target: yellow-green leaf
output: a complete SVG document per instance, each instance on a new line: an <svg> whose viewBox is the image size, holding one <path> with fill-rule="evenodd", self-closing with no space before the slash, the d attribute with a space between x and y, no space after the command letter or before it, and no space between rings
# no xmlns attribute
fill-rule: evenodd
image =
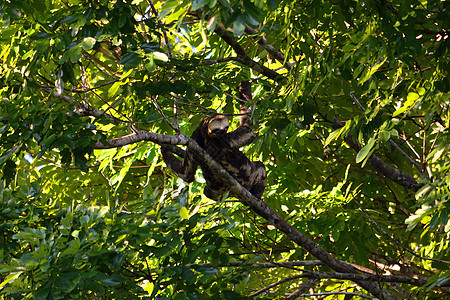
<svg viewBox="0 0 450 300"><path fill-rule="evenodd" d="M115 82L108 90L108 96L109 98L113 98L118 92L119 89L121 85L122 84L118 81L119 82Z"/></svg>
<svg viewBox="0 0 450 300"><path fill-rule="evenodd" d="M393 113L393 117L394 117L410 109L415 104L416 100L420 98L419 94L418 94L414 92L410 92L407 96L407 99L401 108L400 108Z"/></svg>
<svg viewBox="0 0 450 300"><path fill-rule="evenodd" d="M12 273L6 276L5 280L4 281L0 283L0 289L1 289L7 284L10 282L14 281L14 280L20 276L22 272L18 272L16 273Z"/></svg>
<svg viewBox="0 0 450 300"><path fill-rule="evenodd" d="M407 98L407 102L404 104L411 104L420 97L419 94L418 94L414 92L409 92Z"/></svg>
<svg viewBox="0 0 450 300"><path fill-rule="evenodd" d="M378 71L378 70L384 63L387 59L387 57L385 57L377 62L374 66L367 70L361 78L360 83L361 84L362 84L368 80L374 73Z"/></svg>
<svg viewBox="0 0 450 300"><path fill-rule="evenodd" d="M181 218L185 219L189 219L189 213L186 207L184 207L184 206L180 208L179 213Z"/></svg>
<svg viewBox="0 0 450 300"><path fill-rule="evenodd" d="M337 139L339 136L341 132L340 128L336 130L331 133L327 138L324 144L324 146L326 146L335 139Z"/></svg>

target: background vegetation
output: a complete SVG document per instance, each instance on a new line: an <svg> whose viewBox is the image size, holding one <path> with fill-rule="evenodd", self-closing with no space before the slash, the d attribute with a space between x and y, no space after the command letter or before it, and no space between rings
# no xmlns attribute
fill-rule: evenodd
<svg viewBox="0 0 450 300"><path fill-rule="evenodd" d="M23 1L7 0L0 3L0 170L0 297L7 299L272 299L276 298L341 299L443 299L449 295L450 170L449 51L449 2L434 0L305 1L253 0L172 0L168 1L132 0L41 0ZM239 110L236 88L242 80L252 80L254 109L251 117L259 138L243 151L253 160L263 160L268 172L268 185L262 201L254 199L225 176L225 184L240 191L240 199L230 198L215 202L202 196L204 182L200 170L193 184L185 184L166 168L159 151L161 143L183 144L202 154L184 134L190 135L202 118L215 111L229 115L236 129ZM215 166L210 157L200 155L208 165Z"/></svg>

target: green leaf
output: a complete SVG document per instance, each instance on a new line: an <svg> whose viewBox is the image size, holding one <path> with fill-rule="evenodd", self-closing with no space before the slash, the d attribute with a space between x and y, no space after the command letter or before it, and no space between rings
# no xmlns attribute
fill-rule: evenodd
<svg viewBox="0 0 450 300"><path fill-rule="evenodd" d="M244 16L240 15L239 14L233 23L233 33L238 36L240 36L244 33L245 27L245 20Z"/></svg>
<svg viewBox="0 0 450 300"><path fill-rule="evenodd" d="M2 169L3 173L2 179L6 180L6 183L9 184L14 178L16 174L16 167L17 167L15 162L9 159L4 163L4 164Z"/></svg>
<svg viewBox="0 0 450 300"><path fill-rule="evenodd" d="M179 211L180 217L183 219L189 219L189 212L186 207L182 206Z"/></svg>
<svg viewBox="0 0 450 300"><path fill-rule="evenodd" d="M386 62L387 58L388 57L383 57L385 58L380 59L376 64L367 70L366 71L361 78L359 83L362 84L366 82L374 73L378 71L381 66Z"/></svg>
<svg viewBox="0 0 450 300"><path fill-rule="evenodd" d="M47 1L41 0L31 0L32 4L36 10L37 12L41 13L45 13L47 9L46 2Z"/></svg>
<svg viewBox="0 0 450 300"><path fill-rule="evenodd" d="M324 148L325 147L331 143L331 142L339 137L341 133L341 129L340 128L335 130L334 130L327 138L324 144Z"/></svg>
<svg viewBox="0 0 450 300"><path fill-rule="evenodd" d="M187 268L183 268L182 272L182 276L183 280L189 284L193 284L196 280L197 276L196 275L193 271Z"/></svg>
<svg viewBox="0 0 450 300"><path fill-rule="evenodd" d="M142 59L140 55L134 52L132 52L127 54L118 62L123 65L124 71L135 68L136 67L139 65Z"/></svg>
<svg viewBox="0 0 450 300"><path fill-rule="evenodd" d="M8 159L20 149L19 147L13 147L9 149L5 152L5 154L0 157L0 165L4 164Z"/></svg>
<svg viewBox="0 0 450 300"><path fill-rule="evenodd" d="M262 13L254 4L249 1L244 1L244 6L247 14L245 16L248 23L249 24L253 26L256 26L260 24L262 20L261 19Z"/></svg>
<svg viewBox="0 0 450 300"><path fill-rule="evenodd" d="M80 247L80 243L79 239L77 239L70 241L69 246L69 247L62 252L61 255L72 255L78 252L78 251Z"/></svg>
<svg viewBox="0 0 450 300"><path fill-rule="evenodd" d="M146 61L145 62L145 67L148 72L151 73L156 70L156 64L154 62L153 57L148 57Z"/></svg>
<svg viewBox="0 0 450 300"><path fill-rule="evenodd" d="M92 49L96 41L94 38L91 37L83 39L82 44L82 46L83 50L87 50L85 51Z"/></svg>
<svg viewBox="0 0 450 300"><path fill-rule="evenodd" d="M390 132L385 130L384 130L380 132L379 137L381 141L387 142L390 138Z"/></svg>
<svg viewBox="0 0 450 300"><path fill-rule="evenodd" d="M15 272L6 276L4 280L0 283L0 290L7 284L12 282L19 277L22 273L23 272Z"/></svg>
<svg viewBox="0 0 450 300"><path fill-rule="evenodd" d="M171 23L169 22L173 22L180 23L183 19L183 17L182 16L187 13L188 6L179 5L175 10L168 18L167 16L166 22Z"/></svg>
<svg viewBox="0 0 450 300"><path fill-rule="evenodd" d="M273 260L301 261L309 258L292 231L275 229L260 210L266 204L277 209L281 218L325 248L323 255L334 255L341 260L371 267L366 258L374 251L403 259L406 266L415 261L372 231L356 202L363 206L375 221L393 232L400 243L424 256L445 260L448 256L450 161L448 40L441 31L447 17L441 1L392 2L399 13L395 14L356 1L198 0L63 1L34 0L0 2L0 164L0 299L94 299L184 299L205 298L242 299L260 289L260 280L274 283L288 274L278 268L222 267L239 261L262 262L265 250L273 247ZM166 166L158 142L184 143L182 132L191 135L203 119L217 112L229 115L230 131L240 127L239 83L250 79L252 88L252 128L257 132L255 140L240 149L247 159L264 163L268 182L260 204L247 206L235 201L212 201L204 196L206 168L200 160L193 183L186 183ZM419 263L422 272L431 276L426 287L402 286L406 292L420 298L446 298L442 286L449 277L448 265L434 261ZM411 175L426 186L417 192L411 187L389 181L384 174L362 168L373 152L398 171ZM405 142L401 147L411 155L420 157L433 179L421 179L406 157L391 149L390 138ZM340 280L329 279L314 287L316 293L337 291ZM343 139L351 132L362 147L355 153ZM233 39L216 35L217 24L223 24ZM278 299L289 289L280 288L264 297ZM174 156L175 169L185 166L184 154ZM236 57L234 42L243 47L247 58ZM245 35L245 24L255 27L258 36ZM264 45L265 40L293 66L283 66L283 58ZM347 120L342 128L335 130L333 119ZM353 92L366 109L364 113L352 100ZM424 28L437 34L416 34ZM192 144L176 146L189 152ZM168 122L180 128L175 134ZM275 80L268 69L281 75ZM22 272L16 279L9 275Z"/></svg>
<svg viewBox="0 0 450 300"><path fill-rule="evenodd" d="M416 102L420 97L417 93L411 92L409 93L408 93L406 102L404 103L402 107L397 110L393 113L393 117L394 117L410 109L414 106Z"/></svg>
<svg viewBox="0 0 450 300"><path fill-rule="evenodd" d="M115 97L119 92L119 88L120 88L122 84L119 80L112 85L111 86L108 90L108 98L115 98Z"/></svg>
<svg viewBox="0 0 450 300"><path fill-rule="evenodd" d="M270 11L274 11L278 6L280 4L281 0L269 0L268 3Z"/></svg>
<svg viewBox="0 0 450 300"><path fill-rule="evenodd" d="M122 13L119 17L118 22L119 29L120 28L124 27L128 20L128 16L123 14Z"/></svg>
<svg viewBox="0 0 450 300"><path fill-rule="evenodd" d="M354 49L355 51L355 45L351 44L349 44L345 45L342 49L342 51L347 52L353 52Z"/></svg>
<svg viewBox="0 0 450 300"><path fill-rule="evenodd" d="M100 279L100 282L108 286L116 286L122 283L122 281L120 279L116 278L106 278L104 279Z"/></svg>
<svg viewBox="0 0 450 300"><path fill-rule="evenodd" d="M374 138L370 138L366 145L359 151L356 157L356 163L359 163L367 158L371 153L376 141Z"/></svg>
<svg viewBox="0 0 450 300"><path fill-rule="evenodd" d="M145 43L141 45L141 48L147 53L157 52L161 52L162 50L159 43L152 42L150 43Z"/></svg>
<svg viewBox="0 0 450 300"><path fill-rule="evenodd" d="M194 11L198 9L203 7L204 6L209 3L210 0L195 0L192 2L191 9Z"/></svg>
<svg viewBox="0 0 450 300"><path fill-rule="evenodd" d="M324 146L326 146L334 140L340 137L340 135L345 134L349 129L351 125L352 121L350 120L348 120L343 127L337 129L332 132L327 138L324 144Z"/></svg>

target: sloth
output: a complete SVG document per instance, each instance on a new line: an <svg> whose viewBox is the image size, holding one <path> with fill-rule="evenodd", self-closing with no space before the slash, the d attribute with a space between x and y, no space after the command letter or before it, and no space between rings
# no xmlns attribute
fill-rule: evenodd
<svg viewBox="0 0 450 300"><path fill-rule="evenodd" d="M249 144L256 138L254 133L243 117L241 120L241 126L228 134L229 122L226 116L219 114L213 116L204 118L191 136L207 153L219 163L242 185L256 197L259 198L263 195L267 181L267 177L265 167L263 163L258 161L250 161L238 148ZM206 184L204 191L204 195L209 198L216 200L220 196L230 191L226 186L221 179L214 173L188 149L186 152L175 146L166 145L161 146L161 152L166 165L179 177L188 182L194 181L194 176L198 165L200 165ZM183 158L182 162L181 160L174 156L174 153ZM235 196L232 192L230 196Z"/></svg>

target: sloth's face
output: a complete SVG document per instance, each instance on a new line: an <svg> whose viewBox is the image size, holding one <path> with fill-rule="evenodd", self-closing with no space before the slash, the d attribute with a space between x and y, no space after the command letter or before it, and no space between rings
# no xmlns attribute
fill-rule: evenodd
<svg viewBox="0 0 450 300"><path fill-rule="evenodd" d="M229 122L227 118L225 116L221 115L217 115L209 120L208 125L207 123L208 129L208 136L213 137L218 137L222 135L227 133L229 126Z"/></svg>

